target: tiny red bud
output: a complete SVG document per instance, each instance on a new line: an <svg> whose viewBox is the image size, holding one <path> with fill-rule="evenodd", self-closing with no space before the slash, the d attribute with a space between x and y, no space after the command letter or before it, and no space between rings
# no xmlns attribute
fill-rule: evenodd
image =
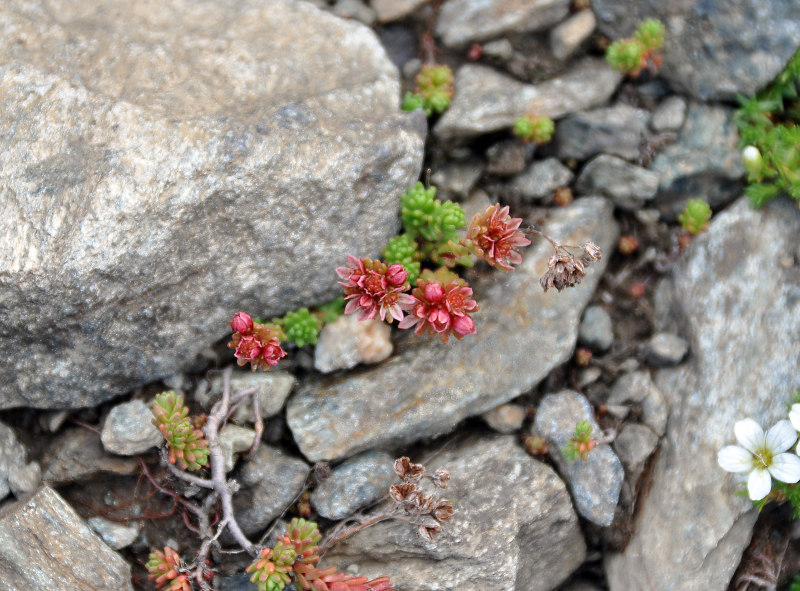
<svg viewBox="0 0 800 591"><path fill-rule="evenodd" d="M238 312L234 314L230 325L233 331L240 333L243 335L248 334L254 328L254 323L251 316L244 312Z"/></svg>
<svg viewBox="0 0 800 591"><path fill-rule="evenodd" d="M407 272L402 264L391 264L386 271L386 277L389 284L395 287L399 287L405 284L407 276Z"/></svg>
<svg viewBox="0 0 800 591"><path fill-rule="evenodd" d="M634 237L630 235L624 235L619 238L617 247L620 253L624 255L629 255L634 253L639 247L639 241Z"/></svg>
<svg viewBox="0 0 800 591"><path fill-rule="evenodd" d="M646 293L645 284L641 282L636 282L630 286L629 291L631 297L638 299L644 297L645 293Z"/></svg>
<svg viewBox="0 0 800 591"><path fill-rule="evenodd" d="M476 61L480 59L483 55L483 50L482 45L478 43L474 43L470 48L467 55L467 59L471 61Z"/></svg>
<svg viewBox="0 0 800 591"><path fill-rule="evenodd" d="M578 365L584 367L588 366L590 361L592 358L592 353L589 349L585 348L578 348L575 353L575 360Z"/></svg>

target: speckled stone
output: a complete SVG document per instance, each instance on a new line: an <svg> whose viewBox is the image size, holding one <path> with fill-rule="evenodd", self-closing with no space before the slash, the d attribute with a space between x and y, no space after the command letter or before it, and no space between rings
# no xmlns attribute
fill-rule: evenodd
<svg viewBox="0 0 800 591"><path fill-rule="evenodd" d="M579 329L579 342L580 342L595 350L600 352L608 350L613 342L614 336L611 318L607 311L601 306L588 306L584 313Z"/></svg>
<svg viewBox="0 0 800 591"><path fill-rule="evenodd" d="M579 11L552 29L550 33L550 47L555 59L564 60L571 56L581 45L585 41L592 35L596 26L596 19L591 9Z"/></svg>
<svg viewBox="0 0 800 591"><path fill-rule="evenodd" d="M641 421L647 425L659 436L663 435L665 431L669 413L669 409L663 394L653 381L649 371L635 371L619 377L612 387L607 400L608 406L627 405L635 404L641 408Z"/></svg>
<svg viewBox="0 0 800 591"><path fill-rule="evenodd" d="M108 546L116 550L124 548L132 544L138 536L141 529L141 522L137 521L132 521L130 525L109 520L99 516L87 519L87 523L92 530L99 535Z"/></svg>
<svg viewBox="0 0 800 591"><path fill-rule="evenodd" d="M621 103L614 106L576 113L567 117L556 126L555 139L558 155L561 159L574 158L578 160L584 160L600 153L614 155L629 161L635 161L639 157L641 138L646 135L650 113L643 109L638 109L626 104Z"/></svg>
<svg viewBox="0 0 800 591"><path fill-rule="evenodd" d="M278 414L296 383L296 378L289 372L273 369L268 372L257 371L253 372L248 369L234 369L231 379L231 390L232 394L252 388L257 388L260 416L265 419ZM211 379L210 387L207 391L196 394L196 399L207 411L221 397L222 389L222 377L218 375ZM232 416L235 422L242 425L253 424L255 420L252 401L248 399L239 406Z"/></svg>
<svg viewBox="0 0 800 591"><path fill-rule="evenodd" d="M681 362L688 352L688 343L683 339L677 335L670 333L660 332L655 334L644 344L643 349L648 363L653 366L659 367L675 365Z"/></svg>
<svg viewBox="0 0 800 591"><path fill-rule="evenodd" d="M655 197L659 187L659 175L645 168L630 163L618 157L606 154L600 154L588 162L581 171L575 183L575 190L576 194L603 195L611 199L618 208L628 211L636 211Z"/></svg>
<svg viewBox="0 0 800 591"><path fill-rule="evenodd" d="M378 319L359 321L357 315L340 316L333 322L325 325L320 333L314 353L314 368L323 373L329 373L337 370L353 368L360 363L375 364L387 359L392 353L393 347L390 337L391 329L388 324Z"/></svg>
<svg viewBox="0 0 800 591"><path fill-rule="evenodd" d="M101 440L106 451L120 455L131 456L143 453L161 444L164 439L153 423L153 415L149 407L139 399L120 404L111 409L105 421L101 436Z"/></svg>
<svg viewBox="0 0 800 591"><path fill-rule="evenodd" d="M25 494L34 492L38 486L41 478L41 469L37 462L27 462L27 452L22 443L18 440L14 431L5 424L0 423L0 501L12 492L18 499Z"/></svg>
<svg viewBox="0 0 800 591"><path fill-rule="evenodd" d="M387 494L389 488L397 479L393 469L394 459L386 452L369 451L351 458L333 469L329 477L322 481L314 490L311 497L311 504L320 515L330 520L340 520L377 501Z"/></svg>
<svg viewBox="0 0 800 591"><path fill-rule="evenodd" d="M686 100L678 96L670 96L660 103L652 115L650 123L651 128L657 132L676 131L681 128L685 120L687 105Z"/></svg>
<svg viewBox="0 0 800 591"><path fill-rule="evenodd" d="M526 418L526 409L523 405L509 403L501 405L482 414L481 416L486 423L495 431L499 433L506 434L512 433L520 429Z"/></svg>
<svg viewBox="0 0 800 591"><path fill-rule="evenodd" d="M512 179L511 187L519 192L524 197L528 199L551 198L555 190L561 187L569 186L574 177L572 171L561 163L557 158L549 158L533 162L523 172Z"/></svg>

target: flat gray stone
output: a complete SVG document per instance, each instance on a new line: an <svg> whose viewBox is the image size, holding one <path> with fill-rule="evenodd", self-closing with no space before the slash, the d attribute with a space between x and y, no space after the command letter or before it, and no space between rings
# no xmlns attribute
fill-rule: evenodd
<svg viewBox="0 0 800 591"><path fill-rule="evenodd" d="M377 14L378 21L382 23L390 22L407 16L420 7L428 2L428 0L371 0L370 4Z"/></svg>
<svg viewBox="0 0 800 591"><path fill-rule="evenodd" d="M110 455L104 450L99 436L86 429L77 427L63 430L46 448L42 462L43 469L42 480L49 485L61 485L87 479L101 473L109 473L122 475L135 474L139 469L139 463L134 459Z"/></svg>
<svg viewBox="0 0 800 591"><path fill-rule="evenodd" d="M234 475L234 479L238 481L243 488L233 496L234 514L245 535L253 535L264 529L290 505L303 490L309 470L308 465L303 461L288 455L275 448L262 444L253 459L245 463Z"/></svg>
<svg viewBox="0 0 800 591"><path fill-rule="evenodd" d="M513 178L510 184L512 188L518 191L526 199L551 198L554 191L561 187L569 186L574 177L572 171L561 163L557 158L548 158L544 160L534 162L527 167L525 171Z"/></svg>
<svg viewBox="0 0 800 591"><path fill-rule="evenodd" d="M360 363L371 364L379 363L389 357L393 351L393 346L390 338L391 328L388 324L378 319L359 321L357 315L343 316L322 327L314 353L314 368L323 373L329 373L337 370L353 368Z"/></svg>
<svg viewBox="0 0 800 591"><path fill-rule="evenodd" d="M79 589L83 591L132 590L130 566L98 537L63 499L49 487L42 487L36 494L27 500L0 508L0 591L72 591Z"/></svg>
<svg viewBox="0 0 800 591"><path fill-rule="evenodd" d="M597 437L601 435L591 406L584 396L569 390L544 396L538 407L534 421L535 432L547 440L550 456L556 462L570 489L578 513L588 520L605 527L612 523L624 477L624 470L621 462L609 445L601 444L588 453L587 458L569 461L564 458L561 451L569 442L575 430L577 423L587 419L592 426L592 436Z"/></svg>
<svg viewBox="0 0 800 591"><path fill-rule="evenodd" d="M550 591L566 579L584 560L585 543L565 485L550 467L526 454L511 436L496 436L469 440L452 449L447 449L425 468L431 471L443 466L451 472L449 487L437 494L453 501L455 512L451 521L444 524L435 542L427 544L419 538L413 525L398 521L384 522L363 530L348 540L336 546L325 558L325 564L338 564L342 570L352 567L361 575L372 577L389 574L396 588L419 591L479 589L483 591L507 591L511 589L530 591Z"/></svg>
<svg viewBox="0 0 800 591"><path fill-rule="evenodd" d="M480 415L490 428L499 433L508 434L520 430L526 418L527 413L525 407L521 405L512 403L508 404L503 404Z"/></svg>
<svg viewBox="0 0 800 591"><path fill-rule="evenodd" d="M483 172L483 161L480 159L472 159L462 162L448 162L444 166L440 167L432 174L431 179L432 184L436 186L438 190L454 194L464 198L475 185Z"/></svg>
<svg viewBox="0 0 800 591"><path fill-rule="evenodd" d="M651 337L643 346L643 351L647 361L651 366L660 367L675 365L681 362L688 353L688 343L683 339L677 335L665 332L658 332Z"/></svg>
<svg viewBox="0 0 800 591"><path fill-rule="evenodd" d="M785 416L785 402L797 388L797 368L800 364L800 345L796 329L800 324L800 268L781 266L781 258L795 250L800 229L800 215L795 202L780 198L755 212L744 197L712 220L708 231L695 238L670 275L656 288L656 330L674 332L679 324L689 343L693 355L679 367L659 370L655 384L674 401L663 444L653 469L649 493L641 506L635 532L624 554L611 556L606 563L610 591L648 588L657 591L725 591L751 538L756 515L749 500L733 494L743 487L734 475L726 473L717 465L717 450L735 442L733 423L750 416L766 428Z"/></svg>
<svg viewBox="0 0 800 591"><path fill-rule="evenodd" d="M257 388L259 411L262 418L266 419L279 413L296 383L296 378L289 372L273 369L268 372L253 372L248 369L234 369L231 379L231 390L232 394L252 388ZM221 397L222 389L222 378L219 374L211 378L210 389L195 398L208 410ZM239 406L232 416L233 420L239 424L254 424L255 420L252 402L249 398Z"/></svg>
<svg viewBox="0 0 800 591"><path fill-rule="evenodd" d="M113 521L98 516L87 519L87 523L92 530L101 537L106 544L113 549L118 550L126 547L132 544L138 536L141 529L141 521L132 521L130 525Z"/></svg>
<svg viewBox="0 0 800 591"><path fill-rule="evenodd" d="M14 431L5 424L0 423L0 501L12 492L17 499L25 494L34 492L38 486L41 478L41 471L38 463L34 462L27 463L27 452L24 445L18 440Z"/></svg>
<svg viewBox="0 0 800 591"><path fill-rule="evenodd" d="M627 0L592 0L592 8L598 20L598 29L613 39L631 35L640 21L646 18L660 18L666 27L664 62L659 74L700 100L733 99L738 93L750 95L773 79L796 52L800 35L800 19L796 0L708 0L701 2L690 0L645 0L634 2Z"/></svg>
<svg viewBox="0 0 800 591"><path fill-rule="evenodd" d="M3 155L0 190L0 357L10 361L0 366L0 407L72 408L89 406L189 367L203 348L227 335L232 314L241 309L268 316L326 301L338 293L334 271L350 252L374 257L398 229L397 198L418 178L423 155L424 115L399 111L399 75L373 32L357 22L340 19L305 2L248 0L232 3L209 0L147 0L137 3L97 0L60 4L57 10L44 0L10 0L0 4L0 21L11 34L0 37L0 149Z"/></svg>
<svg viewBox="0 0 800 591"><path fill-rule="evenodd" d="M457 138L468 138L512 127L515 119L523 114L529 113L556 118L605 103L616 89L622 76L600 59L584 59L566 73L536 85L526 84L486 66L467 64L458 69L455 78L455 96L450 106L437 123L432 131L442 140Z"/></svg>
<svg viewBox="0 0 800 591"><path fill-rule="evenodd" d="M592 34L596 26L596 20L593 12L589 9L579 11L552 29L550 33L550 44L551 50L555 58L560 60L564 60L571 56Z"/></svg>
<svg viewBox="0 0 800 591"><path fill-rule="evenodd" d="M568 14L570 0L447 0L440 8L436 25L436 33L447 47L458 47L473 42L497 37L509 32L520 33L541 30L558 23Z"/></svg>
<svg viewBox="0 0 800 591"><path fill-rule="evenodd" d="M629 163L618 157L605 154L600 154L591 160L584 166L575 183L575 191L579 194L601 194L611 199L618 208L628 211L634 211L639 209L653 198L658 190L660 178L658 174L645 168Z"/></svg>
<svg viewBox="0 0 800 591"><path fill-rule="evenodd" d="M608 350L613 342L614 336L611 317L608 313L602 306L595 305L588 307L585 311L580 325L578 338L580 342L593 349L600 352Z"/></svg>
<svg viewBox="0 0 800 591"><path fill-rule="evenodd" d="M372 26L375 22L377 17L376 11L361 0L337 0L336 4L332 7L331 12L337 16L346 19L354 19L368 26Z"/></svg>
<svg viewBox="0 0 800 591"><path fill-rule="evenodd" d="M732 121L734 110L729 108L694 104L689 107L684 125L676 142L661 149L654 159L650 169L660 175L659 188L655 203L665 220L674 222L683 210L689 199L703 198L713 209L739 196L744 170L738 145L738 133Z"/></svg>
<svg viewBox="0 0 800 591"><path fill-rule="evenodd" d="M637 109L626 104L621 103L613 106L575 113L567 117L556 126L555 138L558 155L561 159L573 158L583 160L600 153L615 155L626 160L635 161L639 156L642 137L646 136L650 113L643 109Z"/></svg>
<svg viewBox="0 0 800 591"><path fill-rule="evenodd" d="M388 493L388 489L397 479L393 469L394 458L385 452L371 451L354 456L332 470L331 474L315 488L311 496L311 504L320 515L330 520L340 520L351 515L361 508L369 505L379 500Z"/></svg>
<svg viewBox="0 0 800 591"><path fill-rule="evenodd" d="M240 453L249 451L251 449L255 439L255 431L230 423L223 427L219 434L219 442L224 461L226 473L232 471Z"/></svg>
<svg viewBox="0 0 800 591"><path fill-rule="evenodd" d="M478 334L444 344L437 338L419 338L379 366L353 374L307 378L287 405L287 422L302 453L311 461L340 459L377 446L404 445L421 438L447 433L465 417L478 415L532 389L552 369L572 357L580 318L607 260L593 264L581 286L558 293L554 289L544 293L538 281L553 250L546 241L538 241L523 254L523 263L513 272L492 275L472 286L482 309L474 316ZM544 231L570 245L592 240L608 254L618 235L610 202L600 198L583 198L554 211Z"/></svg>
<svg viewBox="0 0 800 591"><path fill-rule="evenodd" d="M500 141L494 144L487 149L485 155L487 163L486 168L486 173L497 176L506 177L512 176L520 173L524 170L527 163L532 157L535 150L535 144L526 144L515 138Z"/></svg>
<svg viewBox="0 0 800 591"><path fill-rule="evenodd" d="M140 454L160 445L164 440L161 434L152 422L154 416L150 408L139 399L120 404L111 409L104 424L101 436L101 440L106 451L120 455L131 456Z"/></svg>
<svg viewBox="0 0 800 591"><path fill-rule="evenodd" d="M669 408L661 391L652 381L649 371L635 371L619 377L612 387L607 400L607 405L614 406L635 404L640 407L641 415L641 421L647 425L659 436L663 435L665 431L669 413Z"/></svg>
<svg viewBox="0 0 800 591"><path fill-rule="evenodd" d="M656 449L660 437L648 426L636 423L627 423L622 427L613 444L614 450L624 466L628 480L633 490L644 468L645 463Z"/></svg>

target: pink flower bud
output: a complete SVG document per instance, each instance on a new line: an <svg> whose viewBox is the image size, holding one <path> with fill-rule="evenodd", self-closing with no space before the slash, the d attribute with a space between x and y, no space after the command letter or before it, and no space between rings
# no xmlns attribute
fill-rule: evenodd
<svg viewBox="0 0 800 591"><path fill-rule="evenodd" d="M443 300L445 293L443 286L438 283L430 283L424 286L424 295L426 300L431 304L438 304Z"/></svg>
<svg viewBox="0 0 800 591"><path fill-rule="evenodd" d="M233 331L240 333L243 335L247 334L253 330L254 323L250 315L244 312L238 312L234 314L230 325Z"/></svg>
<svg viewBox="0 0 800 591"><path fill-rule="evenodd" d="M251 361L259 357L262 352L261 342L254 335L245 335L239 342L234 354L238 358L247 361Z"/></svg>
<svg viewBox="0 0 800 591"><path fill-rule="evenodd" d="M467 315L456 316L452 323L453 331L459 335L476 334L476 328L471 317Z"/></svg>
<svg viewBox="0 0 800 591"><path fill-rule="evenodd" d="M406 282L407 272L402 264L393 264L388 267L385 275L390 285L396 287L400 287Z"/></svg>

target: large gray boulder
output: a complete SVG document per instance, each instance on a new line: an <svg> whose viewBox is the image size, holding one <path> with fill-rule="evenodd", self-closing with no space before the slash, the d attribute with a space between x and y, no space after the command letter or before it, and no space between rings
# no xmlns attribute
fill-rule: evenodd
<svg viewBox="0 0 800 591"><path fill-rule="evenodd" d="M241 308L268 317L299 306L317 304L337 294L335 270L349 252L375 256L399 226L398 197L420 173L425 126L422 115L399 113L399 76L374 34L364 26L336 18L304 2L290 0L226 2L207 0L84 1L59 4L57 10L44 1L9 0L0 4L0 150L0 358L7 361L0 365L0 407L68 408L90 405L186 367L203 347L225 335L230 315Z"/></svg>
<svg viewBox="0 0 800 591"><path fill-rule="evenodd" d="M755 212L744 198L713 219L707 232L697 237L670 277L661 283L656 294L657 329L680 332L690 343L690 356L680 367L659 370L655 383L671 402L671 415L634 534L624 553L612 556L606 563L610 590L649 589L653 591L725 591L749 540L757 514L748 500L734 494L743 485L717 465L717 451L724 446L735 443L733 424L750 416L767 429L786 414L786 402L798 386L796 369L800 363L800 342L796 336L800 320L800 268L797 263L797 237L800 232L800 213L794 203L782 198Z"/></svg>
<svg viewBox="0 0 800 591"><path fill-rule="evenodd" d="M641 20L651 17L661 19L666 26L665 52L662 75L700 100L735 98L736 93L751 94L774 78L797 50L800 38L800 1L796 0L673 0L660 0L592 0L592 8L597 18L599 30L614 39L631 35Z"/></svg>

